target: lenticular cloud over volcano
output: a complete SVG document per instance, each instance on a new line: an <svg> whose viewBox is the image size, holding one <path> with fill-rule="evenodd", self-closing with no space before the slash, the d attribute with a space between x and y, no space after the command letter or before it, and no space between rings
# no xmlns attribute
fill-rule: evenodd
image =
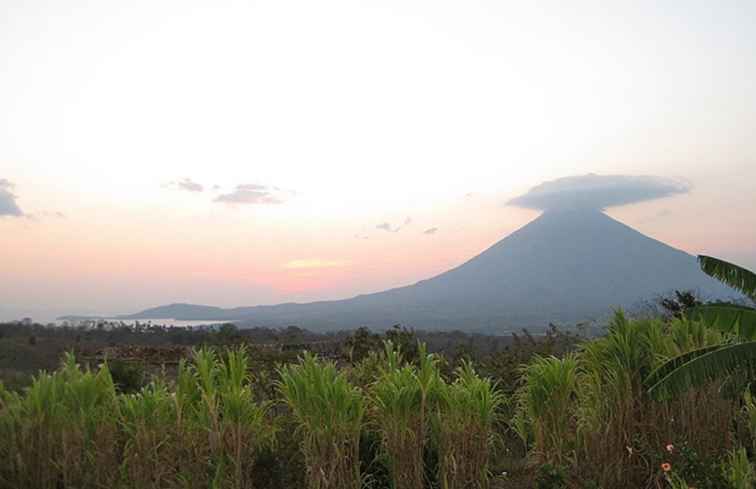
<svg viewBox="0 0 756 489"><path fill-rule="evenodd" d="M690 188L687 183L668 178L652 176L602 175L589 174L580 176L571 176L545 182L532 188L526 193L510 200L507 205L546 211L571 210L602 210L606 208L651 200L688 192Z"/></svg>

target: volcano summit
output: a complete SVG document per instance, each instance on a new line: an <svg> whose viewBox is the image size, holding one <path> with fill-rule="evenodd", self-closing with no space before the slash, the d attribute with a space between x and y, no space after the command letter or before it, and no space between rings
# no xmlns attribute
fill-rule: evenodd
<svg viewBox="0 0 756 489"><path fill-rule="evenodd" d="M296 325L313 330L332 330L362 326L385 328L398 323L418 328L500 332L526 327L543 328L550 322L566 324L606 317L617 307L628 308L674 290L695 290L704 298L727 297L733 293L699 270L695 257L642 234L606 215L602 208L687 192L687 188L678 182L652 177L636 177L587 175L548 182L513 200L509 204L543 210L542 215L460 266L416 284L341 300L224 309L213 307L177 304L150 309L125 318L167 318L193 320L235 320L239 325L277 327Z"/></svg>

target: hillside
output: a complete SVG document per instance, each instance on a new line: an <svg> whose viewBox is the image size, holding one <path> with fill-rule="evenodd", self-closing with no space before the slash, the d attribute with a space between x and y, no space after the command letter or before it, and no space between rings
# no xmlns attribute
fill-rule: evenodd
<svg viewBox="0 0 756 489"><path fill-rule="evenodd" d="M543 327L550 322L571 323L605 317L616 307L629 307L676 289L695 289L705 298L724 297L734 294L699 270L695 257L642 234L596 210L548 211L460 266L434 277L412 285L343 300L223 309L215 307L178 304L151 309L132 315L127 318L168 318L192 320L236 320L241 326L284 326L294 324L316 330L350 328L363 325L382 329L398 323L426 329L459 329L473 331L503 331L525 327Z"/></svg>

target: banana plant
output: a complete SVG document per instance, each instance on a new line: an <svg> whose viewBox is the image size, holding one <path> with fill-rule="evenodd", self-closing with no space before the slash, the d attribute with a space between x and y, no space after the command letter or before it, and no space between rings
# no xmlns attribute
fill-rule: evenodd
<svg viewBox="0 0 756 489"><path fill-rule="evenodd" d="M645 381L651 396L658 399L667 399L694 387L700 386L713 381L735 376L745 376L750 379L756 378L756 309L743 305L724 303L714 303L695 307L690 314L692 319L701 321L713 328L730 335L731 340L722 344L698 349L668 360L648 376ZM746 295L750 300L756 302L756 273L739 266L710 256L699 256L699 264L704 272Z"/></svg>
<svg viewBox="0 0 756 489"><path fill-rule="evenodd" d="M743 340L756 340L756 309L748 306L730 303L713 303L696 306L690 313L692 319L698 319L723 332L733 333ZM756 274L740 266L715 258L707 256L699 256L699 264L704 272L745 295L752 301L756 301Z"/></svg>

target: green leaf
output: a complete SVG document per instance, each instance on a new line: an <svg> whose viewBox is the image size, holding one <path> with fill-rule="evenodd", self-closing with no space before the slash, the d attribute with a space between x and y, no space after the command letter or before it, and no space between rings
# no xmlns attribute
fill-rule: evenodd
<svg viewBox="0 0 756 489"><path fill-rule="evenodd" d="M722 303L716 303L698 306L693 308L689 311L689 317L694 320L698 320L713 328L725 333L733 333L745 340L756 340L756 309L741 305Z"/></svg>
<svg viewBox="0 0 756 489"><path fill-rule="evenodd" d="M723 345L714 345L690 351L669 360L654 370L645 378L644 382L645 386L651 388L674 371L696 358L708 353L719 349L723 347Z"/></svg>
<svg viewBox="0 0 756 489"><path fill-rule="evenodd" d="M729 345L717 348L710 347L702 350L709 350L697 355L692 352L685 355L689 360L681 364L681 356L671 360L659 368L670 372L651 385L648 391L651 397L660 400L668 399L695 387L701 386L713 381L724 379L733 374L747 375L751 379L756 371L756 340L743 343ZM676 368L666 365L675 361Z"/></svg>
<svg viewBox="0 0 756 489"><path fill-rule="evenodd" d="M731 263L715 258L701 255L698 258L701 269L707 274L719 280L729 286L743 293L753 300L756 300L756 273Z"/></svg>

